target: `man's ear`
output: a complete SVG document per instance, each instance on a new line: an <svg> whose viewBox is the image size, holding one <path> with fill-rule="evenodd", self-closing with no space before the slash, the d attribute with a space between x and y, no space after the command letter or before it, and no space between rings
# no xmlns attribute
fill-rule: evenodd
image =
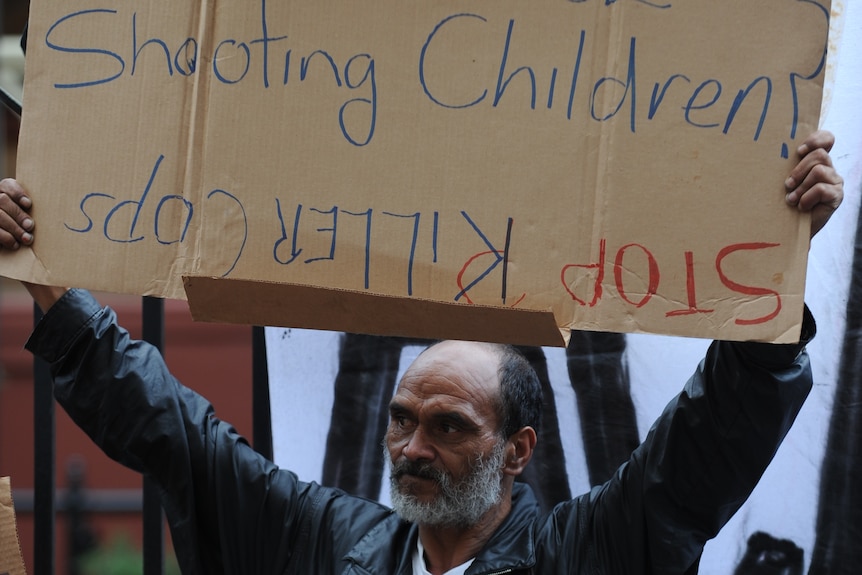
<svg viewBox="0 0 862 575"><path fill-rule="evenodd" d="M525 426L510 436L507 441L506 452L506 457L503 468L504 474L514 476L520 475L531 459L537 442L537 435L535 430L529 426Z"/></svg>

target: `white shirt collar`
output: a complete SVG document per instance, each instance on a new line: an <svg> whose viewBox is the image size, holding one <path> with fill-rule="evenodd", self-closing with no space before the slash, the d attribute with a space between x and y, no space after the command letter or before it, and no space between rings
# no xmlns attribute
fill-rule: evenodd
<svg viewBox="0 0 862 575"><path fill-rule="evenodd" d="M424 558L424 548L421 541L421 538L417 537L417 546L413 556L413 575L431 575L429 571L427 570ZM472 563L475 558L472 558L467 561L447 571L444 575L463 575Z"/></svg>

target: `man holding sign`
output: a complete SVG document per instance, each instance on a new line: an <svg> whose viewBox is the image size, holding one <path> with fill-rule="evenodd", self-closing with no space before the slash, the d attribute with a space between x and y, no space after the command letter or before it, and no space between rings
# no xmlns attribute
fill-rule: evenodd
<svg viewBox="0 0 862 575"><path fill-rule="evenodd" d="M50 363L58 401L109 456L154 478L160 485L179 561L185 573L470 573L685 573L695 569L704 544L718 532L750 494L788 430L812 385L805 345L816 332L812 316L806 312L799 344L714 342L697 371L656 422L645 440L608 482L542 516L528 487L514 483L532 457L542 399L537 379L529 364L509 347L475 342L444 341L424 351L403 376L392 401L384 451L391 467L393 511L379 504L301 480L255 453L231 427L217 419L209 402L173 379L155 348L130 340L110 309L102 308L84 291L27 284L28 291L46 313L27 347ZM812 217L812 236L826 223L843 199L843 184L828 155L835 139L827 132L815 132L798 148L799 162L786 180L786 202ZM14 250L33 243L34 221L26 214L32 203L19 183L8 179L0 183L0 247Z"/></svg>

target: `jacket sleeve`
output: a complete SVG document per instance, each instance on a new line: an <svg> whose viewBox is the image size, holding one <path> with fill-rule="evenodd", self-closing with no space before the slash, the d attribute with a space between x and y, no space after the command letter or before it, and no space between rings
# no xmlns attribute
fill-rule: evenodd
<svg viewBox="0 0 862 575"><path fill-rule="evenodd" d="M153 478L160 489L175 548L184 573L283 573L291 555L301 514L315 497L309 494L321 487L303 483L254 452L232 427L215 417L211 404L193 391L182 386L169 372L158 350L143 342L131 340L128 333L117 325L115 315L109 308L101 308L87 292L72 289L48 311L27 343L27 348L50 364L56 399L76 422L110 457Z"/></svg>
<svg viewBox="0 0 862 575"><path fill-rule="evenodd" d="M713 538L750 495L789 430L813 383L805 345L814 335L814 321L806 307L801 343L786 345L746 342L713 342L696 371L679 394L666 407L643 442L609 482L555 511L555 524L565 526L562 564L577 565L589 572L682 574L697 563L707 540Z"/></svg>

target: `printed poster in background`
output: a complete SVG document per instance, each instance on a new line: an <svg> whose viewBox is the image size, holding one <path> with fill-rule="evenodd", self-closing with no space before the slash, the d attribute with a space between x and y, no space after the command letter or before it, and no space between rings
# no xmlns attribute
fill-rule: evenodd
<svg viewBox="0 0 862 575"><path fill-rule="evenodd" d="M40 233L35 247L3 258L3 274L35 282L179 298L188 295L195 318L415 336L502 338L562 345L560 329L588 329L787 341L798 338L808 238L806 221L773 207L801 137L817 125L826 57L829 0L645 0L351 1L101 2L32 0L17 175L33 196ZM537 334L521 328L504 337L501 326L529 311L549 317ZM332 302L308 314L310 296ZM477 322L469 314L480 308L495 311Z"/></svg>
<svg viewBox="0 0 862 575"><path fill-rule="evenodd" d="M837 143L831 155L845 180L845 204L812 243L805 299L818 321L818 335L809 347L816 384L792 429L750 500L706 548L699 572L706 575L800 574L856 575L862 562L862 458L862 416L858 406L862 404L862 291L862 232L858 231L862 170L862 62L856 56L862 52L862 6L845 1L834 3L828 72L823 109L823 127L836 133ZM388 397L401 373L422 348L419 342L317 331L267 328L267 341L276 461L308 480L318 480L388 502L388 476L382 461L380 440L386 421ZM576 332L570 348L532 348L532 360L552 386L549 409L557 414L539 441L545 452L534 457L532 483L540 489L544 504L584 492L619 463L693 371L708 345L706 340L649 335ZM566 481L541 481L541 477L564 477ZM350 389L362 394L362 403L357 402Z"/></svg>

